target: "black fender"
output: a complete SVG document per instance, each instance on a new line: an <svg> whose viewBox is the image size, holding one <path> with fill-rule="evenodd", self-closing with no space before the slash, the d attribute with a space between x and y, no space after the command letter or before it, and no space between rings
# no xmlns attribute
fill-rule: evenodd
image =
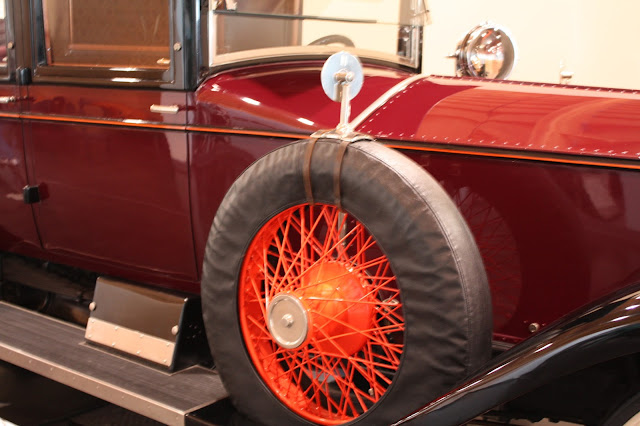
<svg viewBox="0 0 640 426"><path fill-rule="evenodd" d="M425 406L420 410L397 422L392 426L408 424L412 425L447 426L463 424L477 416L499 405L510 401L560 377L615 358L640 352L640 283L626 288L562 318L538 334L517 345L494 359L459 387Z"/></svg>

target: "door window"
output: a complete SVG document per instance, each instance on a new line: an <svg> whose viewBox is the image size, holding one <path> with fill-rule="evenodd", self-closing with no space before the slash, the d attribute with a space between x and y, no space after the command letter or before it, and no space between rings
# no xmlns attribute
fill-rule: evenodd
<svg viewBox="0 0 640 426"><path fill-rule="evenodd" d="M115 67L154 69L168 69L170 62L170 36L169 1L147 0L43 0L43 12L46 58L48 65Z"/></svg>
<svg viewBox="0 0 640 426"><path fill-rule="evenodd" d="M115 83L134 83L156 82L160 84L173 81L175 73L174 50L173 0L36 0L36 13L34 13L36 62L34 78L72 78L74 82L80 82L84 79L103 79Z"/></svg>

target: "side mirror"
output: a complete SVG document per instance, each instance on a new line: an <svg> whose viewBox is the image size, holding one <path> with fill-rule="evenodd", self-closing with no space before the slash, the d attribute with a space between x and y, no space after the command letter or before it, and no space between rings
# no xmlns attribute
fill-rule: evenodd
<svg viewBox="0 0 640 426"><path fill-rule="evenodd" d="M349 125L350 111L350 102L360 91L363 85L364 79L364 75L362 65L358 57L347 52L341 51L330 56L325 63L321 71L321 81L324 92L330 99L341 104L340 120L336 130L338 132L345 135L353 132Z"/></svg>

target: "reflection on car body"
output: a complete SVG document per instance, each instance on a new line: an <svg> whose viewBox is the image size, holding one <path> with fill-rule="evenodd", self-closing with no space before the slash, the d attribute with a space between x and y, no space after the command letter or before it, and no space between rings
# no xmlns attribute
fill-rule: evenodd
<svg viewBox="0 0 640 426"><path fill-rule="evenodd" d="M371 2L322 0L188 2L15 0L2 2L0 112L0 245L2 252L1 318L15 322L0 334L0 357L167 424L208 421L206 408L228 394L239 412L265 424L460 424L482 414L490 421L547 417L584 423L622 425L636 415L637 388L636 305L639 271L640 97L635 90L595 87L596 73L574 47L541 62L515 10L499 9L487 25L472 4L455 20L442 2L409 0ZM604 7L594 2L570 19L593 19ZM115 377L109 371L136 371Z"/></svg>

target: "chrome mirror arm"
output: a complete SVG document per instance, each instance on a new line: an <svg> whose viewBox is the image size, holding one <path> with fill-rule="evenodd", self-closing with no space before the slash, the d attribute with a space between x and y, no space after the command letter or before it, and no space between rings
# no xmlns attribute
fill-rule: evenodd
<svg viewBox="0 0 640 426"><path fill-rule="evenodd" d="M357 57L347 52L338 52L327 59L322 69L321 76L322 87L328 97L336 102L340 102L341 106L339 122L335 130L327 131L322 131L321 134L326 135L330 133L334 133L340 137L349 138L353 133L353 129L349 122L351 110L350 101L358 94L362 87L364 79L362 65Z"/></svg>

